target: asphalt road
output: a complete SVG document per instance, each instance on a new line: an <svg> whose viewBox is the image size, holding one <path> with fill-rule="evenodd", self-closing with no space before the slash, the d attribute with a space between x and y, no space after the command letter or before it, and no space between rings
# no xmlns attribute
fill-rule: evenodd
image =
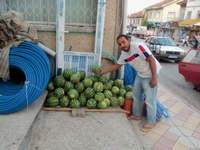
<svg viewBox="0 0 200 150"><path fill-rule="evenodd" d="M185 81L185 79L180 73L179 75L178 67L178 63L176 63L173 61L165 60L161 60L160 62L162 66L162 68L160 72L160 77L159 82L165 86L176 94L180 97L185 100L190 104L194 106L195 108L200 109L200 92L197 91L193 89L193 84ZM142 42L145 40L133 37L132 38L132 42L136 41L141 42ZM186 46L182 47L181 45L179 46L187 52L191 47L189 45L188 47Z"/></svg>

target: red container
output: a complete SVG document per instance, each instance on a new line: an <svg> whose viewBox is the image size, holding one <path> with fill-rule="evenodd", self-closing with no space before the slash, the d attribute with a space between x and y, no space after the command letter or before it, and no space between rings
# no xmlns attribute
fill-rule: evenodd
<svg viewBox="0 0 200 150"><path fill-rule="evenodd" d="M126 115L128 115L132 114L132 111L133 99L129 99L125 98L124 109L124 110L129 111L130 111L130 113L126 113ZM143 102L142 112L141 115L144 116L145 104L145 99Z"/></svg>

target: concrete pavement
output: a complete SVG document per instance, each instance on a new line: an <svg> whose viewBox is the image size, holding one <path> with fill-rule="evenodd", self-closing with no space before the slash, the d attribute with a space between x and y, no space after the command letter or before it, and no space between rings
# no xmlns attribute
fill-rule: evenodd
<svg viewBox="0 0 200 150"><path fill-rule="evenodd" d="M127 120L125 114L121 113L105 113L95 112L85 113L87 114L85 118L77 117L71 117L70 112L64 112L44 111L41 109L46 95L46 90L42 96L27 108L24 109L9 115L0 115L1 124L0 125L0 150L55 150L57 149L62 150L125 150L171 150L169 149L178 150L196 150L200 149L200 112L186 102L174 93L161 84L159 84L158 95L157 95L160 102L166 107L167 107L170 114L170 118L163 117L161 120L157 121L153 129L148 132L144 132L140 131L141 126L146 123L145 118L139 121L131 120Z"/></svg>

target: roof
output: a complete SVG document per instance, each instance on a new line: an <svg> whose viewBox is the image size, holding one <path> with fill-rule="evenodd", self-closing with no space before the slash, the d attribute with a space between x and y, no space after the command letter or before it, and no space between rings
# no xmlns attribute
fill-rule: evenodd
<svg viewBox="0 0 200 150"><path fill-rule="evenodd" d="M195 24L199 22L200 22L200 19L187 19L181 22L179 22L179 26L190 27L191 27Z"/></svg>
<svg viewBox="0 0 200 150"><path fill-rule="evenodd" d="M145 9L157 8L158 7L163 7L163 5L165 5L174 1L175 0L164 0L162 1L157 3L146 8Z"/></svg>
<svg viewBox="0 0 200 150"><path fill-rule="evenodd" d="M183 0L177 3L175 4L182 5L186 5L187 4L187 0Z"/></svg>
<svg viewBox="0 0 200 150"><path fill-rule="evenodd" d="M143 11L140 11L129 15L128 17L142 17L143 15Z"/></svg>

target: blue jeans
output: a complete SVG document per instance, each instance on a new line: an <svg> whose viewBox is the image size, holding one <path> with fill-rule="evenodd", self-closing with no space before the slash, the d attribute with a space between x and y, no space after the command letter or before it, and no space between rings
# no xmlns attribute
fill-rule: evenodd
<svg viewBox="0 0 200 150"><path fill-rule="evenodd" d="M134 81L133 96L133 100L134 98L132 110L133 114L133 116L136 116L141 117L141 113L144 99L141 99L143 93L145 92L146 98L146 102L145 100L147 111L147 122L151 124L155 123L156 121L157 103L156 105L157 86L158 88L157 84L154 88L151 88L149 82L151 81L152 77L147 78L143 78L137 75L136 74L135 83ZM159 74L157 74L157 81L159 77Z"/></svg>

